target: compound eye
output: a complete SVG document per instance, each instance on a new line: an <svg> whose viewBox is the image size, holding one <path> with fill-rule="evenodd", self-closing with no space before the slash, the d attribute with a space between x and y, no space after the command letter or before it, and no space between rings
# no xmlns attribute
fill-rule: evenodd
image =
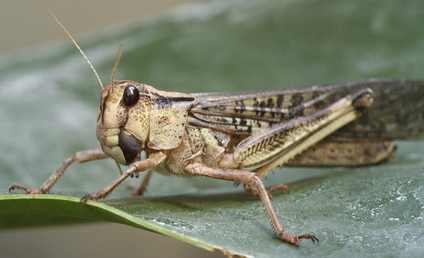
<svg viewBox="0 0 424 258"><path fill-rule="evenodd" d="M132 106L136 104L139 99L139 92L135 86L131 85L129 86L127 86L124 91L123 102L126 106Z"/></svg>

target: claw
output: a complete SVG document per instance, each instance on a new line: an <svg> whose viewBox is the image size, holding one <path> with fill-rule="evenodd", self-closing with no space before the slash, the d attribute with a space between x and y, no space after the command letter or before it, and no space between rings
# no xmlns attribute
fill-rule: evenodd
<svg viewBox="0 0 424 258"><path fill-rule="evenodd" d="M22 190L26 192L30 190L29 189L21 185L15 184L11 185L9 188L9 192L10 192L16 189Z"/></svg>
<svg viewBox="0 0 424 258"><path fill-rule="evenodd" d="M298 235L298 239L310 239L314 245L317 242L319 242L319 239L313 235L307 234L299 236Z"/></svg>
<svg viewBox="0 0 424 258"><path fill-rule="evenodd" d="M44 194L44 192L40 189L29 189L21 185L15 184L14 184L9 187L9 192L14 191L16 189L23 190L24 192L24 194Z"/></svg>
<svg viewBox="0 0 424 258"><path fill-rule="evenodd" d="M91 200L92 199L92 195L91 194L87 194L83 196L80 200L81 202L85 203L88 201L86 200Z"/></svg>
<svg viewBox="0 0 424 258"><path fill-rule="evenodd" d="M288 233L283 232L280 237L281 237L282 240L292 244L298 244L302 243L302 240L300 239L310 239L314 244L317 242L319 242L318 238L313 235L307 234L299 236L295 236Z"/></svg>
<svg viewBox="0 0 424 258"><path fill-rule="evenodd" d="M88 194L85 195L79 200L84 203L85 203L89 200L95 201L100 198L99 197L96 193L95 195Z"/></svg>

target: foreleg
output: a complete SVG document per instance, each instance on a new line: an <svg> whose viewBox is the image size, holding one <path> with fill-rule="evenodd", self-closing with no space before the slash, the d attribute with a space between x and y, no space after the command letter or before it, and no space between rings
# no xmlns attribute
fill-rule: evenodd
<svg viewBox="0 0 424 258"><path fill-rule="evenodd" d="M67 168L74 162L82 163L85 162L102 159L109 158L108 154L107 156L100 148L98 149L91 149L77 152L68 158L42 185L39 189L29 189L23 186L16 184L10 185L9 191L12 191L16 189L24 190L26 194L44 194L49 191L52 187L57 181L64 173Z"/></svg>
<svg viewBox="0 0 424 258"><path fill-rule="evenodd" d="M93 195L87 194L80 200L84 201L91 200L97 200L105 197L114 189L128 177L132 175L155 167L161 162L165 159L166 155L164 152L156 152L150 154L148 159L139 161L132 163L126 171L106 187Z"/></svg>

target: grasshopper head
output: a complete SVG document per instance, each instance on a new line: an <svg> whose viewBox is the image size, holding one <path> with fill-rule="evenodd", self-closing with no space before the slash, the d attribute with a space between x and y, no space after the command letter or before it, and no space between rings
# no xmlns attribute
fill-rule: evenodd
<svg viewBox="0 0 424 258"><path fill-rule="evenodd" d="M150 116L151 107L150 102L149 86L131 81L115 81L112 87L111 83L103 88L98 113L96 134L103 151L117 162L124 165L130 164L140 159L140 153L145 147L149 132Z"/></svg>
<svg viewBox="0 0 424 258"><path fill-rule="evenodd" d="M140 152L144 149L149 132L150 115L150 97L149 88L155 89L149 86L131 81L114 81L114 77L118 66L122 51L122 43L120 46L114 68L112 74L112 82L104 87L97 72L82 50L67 30L50 11L46 9L52 17L68 36L92 69L102 89L100 105L98 112L96 134L103 151L117 162L124 165L132 163L140 159Z"/></svg>

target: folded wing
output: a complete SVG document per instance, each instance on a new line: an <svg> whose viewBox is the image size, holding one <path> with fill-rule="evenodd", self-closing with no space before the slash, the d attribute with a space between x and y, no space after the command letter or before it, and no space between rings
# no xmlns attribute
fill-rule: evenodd
<svg viewBox="0 0 424 258"><path fill-rule="evenodd" d="M334 140L341 141L353 139L400 139L424 137L424 81L418 80L401 80L377 79L350 83L339 84L290 89L227 93L210 93L192 94L196 98L196 102L191 109L189 121L193 125L211 128L231 134L248 136L289 121L310 115L331 105L341 98L360 89L371 88L373 92L374 103L360 118L340 129L330 137Z"/></svg>

